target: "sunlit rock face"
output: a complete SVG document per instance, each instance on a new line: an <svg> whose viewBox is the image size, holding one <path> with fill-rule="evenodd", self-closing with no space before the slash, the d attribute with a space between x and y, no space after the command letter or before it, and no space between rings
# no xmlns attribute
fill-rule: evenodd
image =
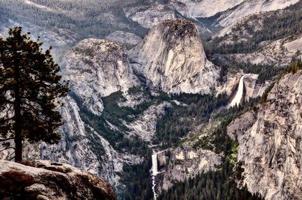
<svg viewBox="0 0 302 200"><path fill-rule="evenodd" d="M49 161L32 161L22 164L6 161L0 161L0 195L2 199L20 199L42 200L54 200L58 199L62 200L75 199L84 199L91 200L96 199L111 200L115 200L116 198L112 188L108 183L97 177L66 164L52 163Z"/></svg>
<svg viewBox="0 0 302 200"><path fill-rule="evenodd" d="M123 155L120 155L100 134L83 122L80 113L80 109L76 102L73 98L68 96L64 102L64 106L61 111L63 119L64 125L61 130L62 133L62 137L59 143L54 145L48 145L43 142L40 146L40 156L36 156L32 155L33 149L27 150L27 151L31 158L37 158L50 160L62 163L67 163L96 175L102 177L115 187L119 185L120 177L114 172L121 172L123 167ZM135 161L135 158L130 158L134 161Z"/></svg>
<svg viewBox="0 0 302 200"><path fill-rule="evenodd" d="M161 172L158 178L158 185L156 189L160 192L166 190L170 189L173 185L179 182L183 182L189 177L194 177L201 173L205 173L209 171L215 171L217 167L221 164L222 160L222 156L215 153L209 150L199 149L197 150L189 147L183 148L185 147L178 147L178 148L171 150L160 152L157 156L159 169Z"/></svg>
<svg viewBox="0 0 302 200"><path fill-rule="evenodd" d="M285 8L298 2L300 0L250 0L246 0L238 6L225 13L225 14L220 17L220 24L224 27L228 26L236 22L237 22L245 17L253 14L267 12Z"/></svg>
<svg viewBox="0 0 302 200"><path fill-rule="evenodd" d="M148 29L166 20L170 20L178 18L178 16L175 10L166 5L155 3L155 4L148 6L141 6L130 8L125 9L125 13L127 17L141 25L143 27Z"/></svg>
<svg viewBox="0 0 302 200"><path fill-rule="evenodd" d="M172 5L182 14L189 17L210 17L216 15L217 13L225 11L238 5L244 1L245 0L193 0L170 0L170 4Z"/></svg>
<svg viewBox="0 0 302 200"><path fill-rule="evenodd" d="M134 64L134 68L136 71L147 79L147 84L152 87L160 89L165 92L172 93L178 93L182 92L187 93L210 93L212 89L216 86L219 75L219 71L212 63L207 60L199 34L196 27L192 22L184 20L168 20L154 27L145 38L143 42L130 52L131 58Z"/></svg>
<svg viewBox="0 0 302 200"><path fill-rule="evenodd" d="M65 56L63 72L64 74L64 78L70 82L72 92L76 94L92 113L98 115L102 112L103 108L101 97L107 96L118 91L125 91L133 86L137 83L131 69L128 65L128 58L121 46L111 41L95 39L85 39L77 45Z"/></svg>
<svg viewBox="0 0 302 200"><path fill-rule="evenodd" d="M127 47L132 47L136 45L142 41L142 39L138 36L132 33L128 32L119 31L115 31L107 36L106 39L117 43L123 45Z"/></svg>
<svg viewBox="0 0 302 200"><path fill-rule="evenodd" d="M117 189L120 185L120 174L123 172L123 163L138 163L142 161L135 155L119 153L102 134L102 130L97 130L87 123L87 119L82 117L84 112L90 115L102 116L103 106L102 98L118 91L126 91L130 88L138 84L138 82L128 64L128 59L122 47L114 42L105 40L91 39L85 39L77 45L66 54L62 69L64 79L69 81L70 87L70 93L64 100L64 105L61 109L62 116L64 124L61 129L62 137L61 141L55 145L47 145L43 143L40 146L40 156L29 155L33 158L40 157L40 158L64 163L68 163L79 168L102 177L109 182Z"/></svg>
<svg viewBox="0 0 302 200"><path fill-rule="evenodd" d="M232 138L237 139L239 143L238 156L238 161L241 162L244 170L243 175L243 185L247 184L248 190L254 193L259 193L267 199L271 200L294 199L302 199L302 172L301 168L302 164L301 154L302 144L302 120L301 115L302 95L301 91L302 83L302 71L295 74L287 74L278 82L274 86L267 96L267 101L256 108L244 114L230 124L228 128L228 133Z"/></svg>
<svg viewBox="0 0 302 200"><path fill-rule="evenodd" d="M151 106L146 110L142 114L139 118L128 125L126 125L129 129L131 135L135 135L139 137L143 140L148 142L152 142L152 140L154 137L156 133L156 128L158 118L159 118L165 114L165 109L171 107L171 104L167 102L164 102L158 105L153 105Z"/></svg>
<svg viewBox="0 0 302 200"><path fill-rule="evenodd" d="M267 88L270 84L270 81L266 81L265 83L257 83L258 78L258 74L245 74L242 72L238 72L240 73L230 73L227 75L225 83L221 85L221 86L217 88L217 95L225 93L226 94L230 97L230 102L229 107L232 107L237 106L252 99L256 98L261 97Z"/></svg>

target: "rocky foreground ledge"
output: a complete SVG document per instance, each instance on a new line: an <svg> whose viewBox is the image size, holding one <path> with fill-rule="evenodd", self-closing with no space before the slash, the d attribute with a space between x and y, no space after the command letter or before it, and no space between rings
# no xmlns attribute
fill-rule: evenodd
<svg viewBox="0 0 302 200"><path fill-rule="evenodd" d="M116 198L112 188L109 184L99 178L88 173L83 172L78 169L66 164L51 163L50 161L32 161L21 164L7 161L0 161L0 199L20 199L24 200L28 199L33 200L80 200L85 199L90 200L94 199L99 200L115 200Z"/></svg>

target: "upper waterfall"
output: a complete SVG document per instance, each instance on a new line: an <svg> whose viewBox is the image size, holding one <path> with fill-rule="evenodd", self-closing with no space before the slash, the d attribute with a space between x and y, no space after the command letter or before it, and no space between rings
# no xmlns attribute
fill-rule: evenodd
<svg viewBox="0 0 302 200"><path fill-rule="evenodd" d="M239 85L235 96L231 102L228 107L230 108L236 106L240 105L241 101L243 97L244 89L244 79L246 75L243 75L240 79Z"/></svg>

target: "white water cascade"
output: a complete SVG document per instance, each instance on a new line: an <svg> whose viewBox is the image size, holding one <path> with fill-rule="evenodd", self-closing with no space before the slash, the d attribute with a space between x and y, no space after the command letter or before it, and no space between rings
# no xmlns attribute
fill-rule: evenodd
<svg viewBox="0 0 302 200"><path fill-rule="evenodd" d="M158 199L157 198L156 187L156 180L155 180L157 175L159 174L158 169L158 164L157 157L158 153L154 152L153 151L152 158L152 169L151 167L152 175L152 189L154 197L154 200Z"/></svg>
<svg viewBox="0 0 302 200"><path fill-rule="evenodd" d="M246 75L243 75L240 79L239 85L237 91L236 95L235 96L231 102L228 107L230 108L236 106L240 105L240 103L243 97L244 89L244 79Z"/></svg>

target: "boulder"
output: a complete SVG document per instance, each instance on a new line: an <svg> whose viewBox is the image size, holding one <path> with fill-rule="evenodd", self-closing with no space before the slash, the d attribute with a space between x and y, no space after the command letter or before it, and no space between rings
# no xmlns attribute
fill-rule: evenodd
<svg viewBox="0 0 302 200"><path fill-rule="evenodd" d="M52 163L49 161L28 161L21 164L2 160L0 163L0 199L45 200L80 200L85 199L90 200L94 199L103 200L115 200L116 198L112 188L108 183L97 177L66 164Z"/></svg>

